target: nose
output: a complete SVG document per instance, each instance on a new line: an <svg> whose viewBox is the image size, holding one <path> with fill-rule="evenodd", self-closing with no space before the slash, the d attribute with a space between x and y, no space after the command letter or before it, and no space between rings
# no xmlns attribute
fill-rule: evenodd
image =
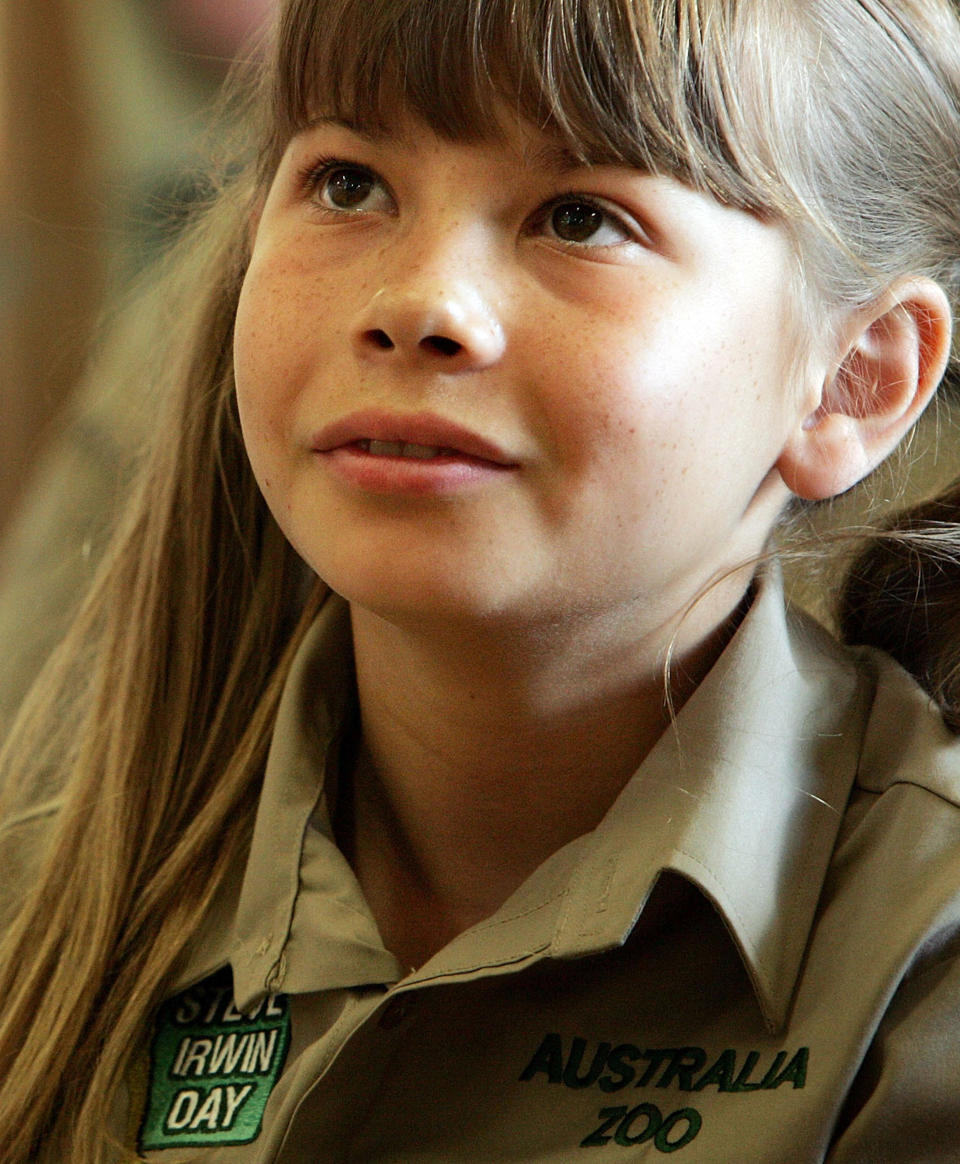
<svg viewBox="0 0 960 1164"><path fill-rule="evenodd" d="M490 297L479 287L479 281L455 273L449 276L438 270L415 270L407 276L394 272L388 282L380 287L362 312L356 332L356 341L364 358L418 366L451 373L482 369L497 363L506 346L504 330Z"/></svg>

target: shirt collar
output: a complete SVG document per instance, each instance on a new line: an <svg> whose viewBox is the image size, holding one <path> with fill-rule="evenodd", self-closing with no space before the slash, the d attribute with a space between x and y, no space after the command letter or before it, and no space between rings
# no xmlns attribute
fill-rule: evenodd
<svg viewBox="0 0 960 1164"><path fill-rule="evenodd" d="M327 821L325 789L327 769L335 770L337 752L350 726L356 699L351 630L347 604L331 591L296 653L279 704L245 868L229 871L175 984L178 991L231 963L237 1004L243 1008L282 985L287 989L287 945L301 882L301 866L313 819ZM379 975L396 964L384 950L349 867L330 840L326 856L336 865L329 880L347 888L339 896L358 899L342 902L346 915L370 918L358 942L369 954L373 963L365 979L383 981Z"/></svg>
<svg viewBox="0 0 960 1164"><path fill-rule="evenodd" d="M778 575L771 571L736 635L594 833L587 853L575 870L553 940L553 953L571 957L625 941L660 870L675 870L699 887L720 912L750 975L765 1022L773 1030L784 1024L843 814L855 777L872 695L872 684L858 672L850 655L810 618L784 609Z"/></svg>
<svg viewBox="0 0 960 1164"><path fill-rule="evenodd" d="M692 881L719 910L748 970L764 1020L772 1030L784 1023L857 764L872 691L849 654L810 618L784 610L779 574L771 569L733 639L597 828L551 857L492 918L458 938L412 977L419 979L480 974L485 967L515 965L545 957L575 958L619 946L627 939L658 875L668 869ZM356 698L349 621L344 601L331 595L297 653L279 708L246 871L228 884L180 983L185 986L230 960L238 1005L246 1006L269 990L301 991L399 980L403 972L383 945L350 868L333 844L323 800L324 774L333 764ZM293 925L296 903L303 885L324 897L323 937Z"/></svg>

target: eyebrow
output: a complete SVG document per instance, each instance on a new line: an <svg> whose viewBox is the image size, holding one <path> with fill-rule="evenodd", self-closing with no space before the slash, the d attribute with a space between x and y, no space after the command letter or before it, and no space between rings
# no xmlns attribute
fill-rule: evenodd
<svg viewBox="0 0 960 1164"><path fill-rule="evenodd" d="M532 168L548 169L561 174L581 169L590 168L603 163L590 158L566 146L556 143L546 143L530 153L524 152L524 162Z"/></svg>
<svg viewBox="0 0 960 1164"><path fill-rule="evenodd" d="M625 165L615 159L593 158L559 142L547 142L535 148L524 149L521 155L524 165L531 170L548 170L560 175L604 165ZM386 124L362 124L347 117L335 115L323 115L310 120L305 127L307 131L323 126L335 126L343 129L374 145L402 146L409 143L409 136Z"/></svg>
<svg viewBox="0 0 960 1164"><path fill-rule="evenodd" d="M372 144L400 145L404 143L405 135L386 125L363 125L348 118L334 115L323 115L311 119L304 127L305 131L325 126L335 126L346 130Z"/></svg>

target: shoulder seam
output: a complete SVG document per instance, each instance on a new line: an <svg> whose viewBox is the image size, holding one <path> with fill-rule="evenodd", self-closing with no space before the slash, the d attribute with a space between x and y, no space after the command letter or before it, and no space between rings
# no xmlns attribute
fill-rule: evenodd
<svg viewBox="0 0 960 1164"><path fill-rule="evenodd" d="M879 798L886 792L898 786L912 787L933 797L960 811L960 800L945 794L916 779L898 777L890 781L882 790L866 788L858 784L857 787L862 791L871 792Z"/></svg>

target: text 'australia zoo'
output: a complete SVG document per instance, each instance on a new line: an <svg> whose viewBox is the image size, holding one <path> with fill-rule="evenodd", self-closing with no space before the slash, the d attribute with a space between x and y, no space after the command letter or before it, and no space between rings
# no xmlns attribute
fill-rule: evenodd
<svg viewBox="0 0 960 1164"><path fill-rule="evenodd" d="M703 1048L694 1046L647 1049L628 1043L599 1042L593 1048L585 1038L574 1037L566 1049L561 1034L546 1035L519 1077L522 1082L531 1081L541 1075L549 1083L579 1089L595 1086L606 1092L615 1092L630 1086L697 1092L712 1086L720 1092L734 1093L776 1089L788 1083L798 1089L805 1087L810 1048L802 1047L792 1053L786 1050L765 1053L755 1050L742 1051L729 1048L711 1054Z"/></svg>

